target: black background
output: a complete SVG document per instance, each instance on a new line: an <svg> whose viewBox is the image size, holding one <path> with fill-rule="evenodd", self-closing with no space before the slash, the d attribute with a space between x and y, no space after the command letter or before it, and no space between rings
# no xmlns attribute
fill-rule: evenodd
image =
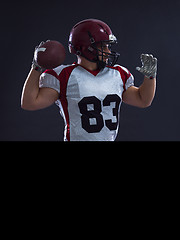
<svg viewBox="0 0 180 240"><path fill-rule="evenodd" d="M119 64L128 68L135 78L135 85L138 86L143 82L143 76L135 70L136 66L141 66L140 57L141 53L150 53L158 58L158 70L156 95L150 108L141 109L122 104L120 122L120 128L117 141L157 141L180 140L180 106L179 95L180 79L179 75L180 65L179 57L180 53L180 0L164 1L150 0L152 1L123 1L119 0L109 1L96 0L88 1L60 1L52 0L50 1L20 1L6 2L1 8L1 40L0 108L0 141L59 141L63 140L63 132L64 126L63 119L60 117L58 108L54 105L48 108L34 112L22 110L20 106L20 101L22 89L25 80L30 69L32 59L35 46L43 40L51 39L60 41L65 47L67 52L65 64L73 63L76 59L74 56L69 54L67 45L70 29L78 22L84 19L91 18L97 18L107 23L111 28L118 41L115 50L120 53Z"/></svg>

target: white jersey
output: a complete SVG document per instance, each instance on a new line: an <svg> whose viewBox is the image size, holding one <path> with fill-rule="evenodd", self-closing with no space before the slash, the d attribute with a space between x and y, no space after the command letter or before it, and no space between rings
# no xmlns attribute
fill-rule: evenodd
<svg viewBox="0 0 180 240"><path fill-rule="evenodd" d="M40 76L40 87L47 87L55 89L60 95L59 100L55 102L59 106L61 115L64 119L65 124L64 141L114 141L117 135L119 124L120 108L122 100L122 93L130 86L134 85L134 79L131 73L125 68L119 65L115 65L114 67L106 67L99 71L90 71L77 64L70 65L62 65L52 70L47 70Z"/></svg>

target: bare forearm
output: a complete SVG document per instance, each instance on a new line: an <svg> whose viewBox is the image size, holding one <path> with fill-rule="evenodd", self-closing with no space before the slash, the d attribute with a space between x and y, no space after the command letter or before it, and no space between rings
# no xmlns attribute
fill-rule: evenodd
<svg viewBox="0 0 180 240"><path fill-rule="evenodd" d="M155 95L156 85L156 78L152 79L150 79L146 77L144 77L144 80L142 84L139 88L139 93L142 103L143 101L144 106L150 106Z"/></svg>
<svg viewBox="0 0 180 240"><path fill-rule="evenodd" d="M41 74L41 72L39 72L33 69L31 69L24 84L21 99L21 107L27 109L36 99L38 95L39 91L39 78Z"/></svg>

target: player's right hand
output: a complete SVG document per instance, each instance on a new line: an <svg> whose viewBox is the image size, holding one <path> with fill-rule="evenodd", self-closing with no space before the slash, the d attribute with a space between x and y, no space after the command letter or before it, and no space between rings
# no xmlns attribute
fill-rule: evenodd
<svg viewBox="0 0 180 240"><path fill-rule="evenodd" d="M45 43L43 40L39 45L35 47L34 55L32 63L32 68L36 70L36 71L43 72L44 69L37 63L37 54L42 45ZM47 42L51 40L47 40L46 42Z"/></svg>

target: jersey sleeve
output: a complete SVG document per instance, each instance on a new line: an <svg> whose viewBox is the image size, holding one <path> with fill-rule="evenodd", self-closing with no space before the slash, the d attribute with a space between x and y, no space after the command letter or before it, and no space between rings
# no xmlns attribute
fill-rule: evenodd
<svg viewBox="0 0 180 240"><path fill-rule="evenodd" d="M134 86L134 77L130 72L129 70L124 67L121 66L121 68L126 72L125 76L126 75L125 85L125 89L126 91L129 87Z"/></svg>
<svg viewBox="0 0 180 240"><path fill-rule="evenodd" d="M41 88L46 87L51 88L55 90L59 93L60 93L60 83L58 79L58 76L55 71L50 69L51 70L47 70L41 74L39 82L39 87Z"/></svg>
<svg viewBox="0 0 180 240"><path fill-rule="evenodd" d="M134 77L127 68L124 67L119 65L117 65L115 66L120 73L123 83L124 91L126 91L129 87L134 86Z"/></svg>

